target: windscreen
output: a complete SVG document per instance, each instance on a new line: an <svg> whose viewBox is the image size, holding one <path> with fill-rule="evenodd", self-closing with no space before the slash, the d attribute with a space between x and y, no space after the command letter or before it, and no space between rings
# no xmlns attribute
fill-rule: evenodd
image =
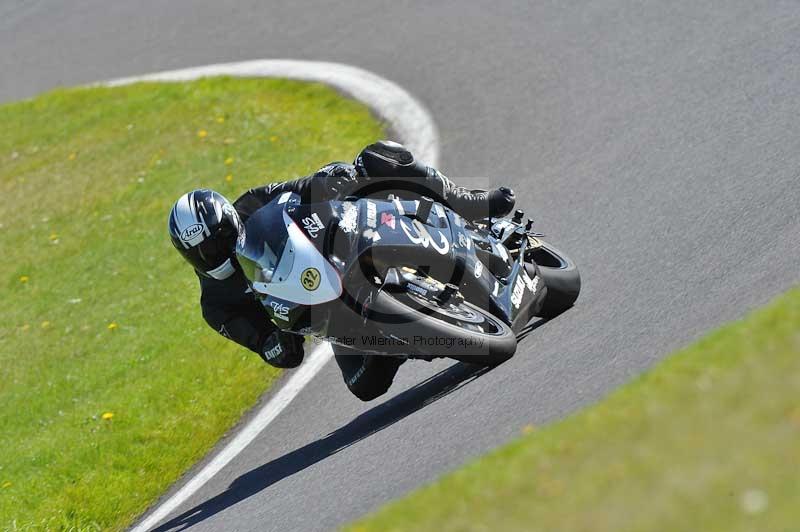
<svg viewBox="0 0 800 532"><path fill-rule="evenodd" d="M274 201L256 211L245 223L245 237L237 242L237 257L245 275L252 283L271 283L279 267L281 271L286 272L291 270L294 254L290 252L286 253L288 234L286 223L283 216L283 206Z"/></svg>

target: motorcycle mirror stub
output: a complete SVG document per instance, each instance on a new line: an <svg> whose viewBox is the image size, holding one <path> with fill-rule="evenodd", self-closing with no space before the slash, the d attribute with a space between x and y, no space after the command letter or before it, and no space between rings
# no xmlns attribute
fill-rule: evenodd
<svg viewBox="0 0 800 532"><path fill-rule="evenodd" d="M419 203L416 212L416 219L422 223L426 225L432 208L434 203L432 199L426 196L422 196L419 201Z"/></svg>

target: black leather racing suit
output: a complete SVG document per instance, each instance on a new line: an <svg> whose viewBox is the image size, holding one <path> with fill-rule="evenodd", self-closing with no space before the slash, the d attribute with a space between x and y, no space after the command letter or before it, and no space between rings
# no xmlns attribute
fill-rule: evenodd
<svg viewBox="0 0 800 532"><path fill-rule="evenodd" d="M285 191L299 193L305 203L342 199L347 196L365 196L378 192L411 195L425 195L446 204L467 218L476 219L509 211L513 205L513 193L504 190L507 199L500 198L489 206L490 195L498 192L473 192L456 186L437 170L415 161L412 155L401 146L393 143L376 143L365 148L355 160L355 164L331 163L307 177L250 189L233 203L244 223L257 210ZM199 275L202 293L201 302L203 316L209 325L224 336L257 353L266 361L277 367L289 368L298 366L303 360L302 348L298 350L285 349L278 357L266 357L264 343L276 330L263 307L251 294L243 273L237 268L236 273L222 281ZM347 386L360 399L367 401L386 393L403 359L362 354L334 345L335 357ZM510 205L504 205L502 201L510 201Z"/></svg>

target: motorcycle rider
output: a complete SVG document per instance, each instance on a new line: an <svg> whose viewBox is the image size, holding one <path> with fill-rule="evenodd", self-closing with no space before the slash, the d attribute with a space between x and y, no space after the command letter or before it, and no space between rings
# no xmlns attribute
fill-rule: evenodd
<svg viewBox="0 0 800 532"><path fill-rule="evenodd" d="M217 192L205 189L188 192L176 201L169 215L168 228L173 245L194 268L200 281L202 314L207 323L222 335L259 354L265 362L280 368L293 368L299 366L304 357L303 337L281 331L269 319L267 312L251 293L248 283L235 258L235 243L244 223L253 213L284 192L297 192L305 203L342 199L348 196L365 196L390 190L428 196L448 206L465 218L475 220L491 216L502 216L514 209L514 191L504 187L487 191L472 191L457 186L437 170L420 162L402 145L389 141L380 141L366 146L351 164L335 162L325 166L310 176L248 190L232 204ZM357 353L334 345L335 357L349 390L364 402L374 399L387 391L403 359Z"/></svg>

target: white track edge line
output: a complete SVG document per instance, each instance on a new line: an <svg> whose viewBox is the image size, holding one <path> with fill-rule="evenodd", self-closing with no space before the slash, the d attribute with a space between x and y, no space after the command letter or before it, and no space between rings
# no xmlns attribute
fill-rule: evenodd
<svg viewBox="0 0 800 532"><path fill-rule="evenodd" d="M322 344L314 351L300 368L264 406L248 424L240 430L232 440L208 463L174 494L160 505L135 527L131 532L147 532L174 511L228 464L266 428L316 375L333 355L330 344Z"/></svg>
<svg viewBox="0 0 800 532"><path fill-rule="evenodd" d="M284 78L324 83L365 104L392 128L401 141L422 160L435 167L439 160L439 137L434 121L424 106L400 86L371 72L349 65L339 63L293 60L255 60L233 63L220 64L162 72L102 82L97 85L117 86L146 81L177 82L215 76ZM265 429L302 390L325 365L333 354L329 343L316 348L283 386L235 436L221 451L175 493L150 512L145 512L143 518L130 532L146 532L167 517L229 463Z"/></svg>
<svg viewBox="0 0 800 532"><path fill-rule="evenodd" d="M100 83L101 85L116 86L145 81L185 81L214 76L286 78L290 79L324 83L365 104L392 127L399 138L418 158L435 167L439 164L439 137L435 123L426 108L407 91L395 83L364 69L340 63L281 59L268 60L256 60L212 65L160 72L135 77L121 78Z"/></svg>

